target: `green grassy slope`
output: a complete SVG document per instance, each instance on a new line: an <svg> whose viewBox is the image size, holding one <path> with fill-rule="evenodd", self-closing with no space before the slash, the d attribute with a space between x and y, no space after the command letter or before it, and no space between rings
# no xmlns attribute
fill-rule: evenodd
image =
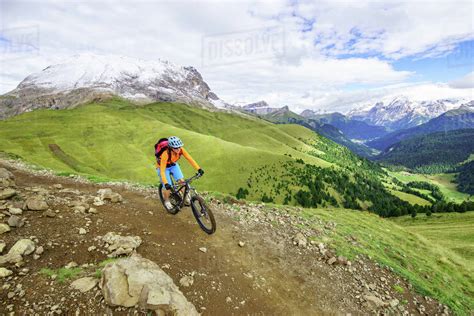
<svg viewBox="0 0 474 316"><path fill-rule="evenodd" d="M404 216L394 219L395 222L403 226L408 230L419 234L430 240L438 243L444 247L453 251L466 260L466 265L468 262L471 267L474 267L474 212L468 212L466 213L436 213L431 216L420 216L413 218Z"/></svg>
<svg viewBox="0 0 474 316"><path fill-rule="evenodd" d="M64 111L41 110L28 113L0 122L0 151L18 155L28 162L62 172L94 175L100 177L114 179L122 179L151 184L157 182L154 166L153 145L160 136L178 135L182 138L188 151L209 175L195 183L200 187L213 191L235 193L239 187L244 185L251 171L256 168L273 163L281 163L299 158L310 164L327 167L333 164L314 156L304 154L310 147L296 138L296 134L309 136L317 142L319 136L299 126L286 126L274 125L266 121L217 112L211 112L180 104L161 103L140 107L133 107L121 100L113 100L103 104L94 104ZM69 159L51 150L49 144L56 144ZM190 175L192 171L186 161L181 161L185 174ZM287 134L288 129L293 130L293 134Z"/></svg>

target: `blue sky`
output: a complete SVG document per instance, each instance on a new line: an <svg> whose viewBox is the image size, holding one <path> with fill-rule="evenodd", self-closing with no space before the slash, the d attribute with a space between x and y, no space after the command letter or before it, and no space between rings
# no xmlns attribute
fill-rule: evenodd
<svg viewBox="0 0 474 316"><path fill-rule="evenodd" d="M420 58L414 57L407 57L394 61L393 65L396 70L403 70L413 72L417 74L410 80L418 81L449 82L474 71L474 40L458 43L453 51L449 53L445 56Z"/></svg>
<svg viewBox="0 0 474 316"><path fill-rule="evenodd" d="M0 37L21 43L13 49L5 49L5 40L0 48L0 94L12 90L27 76L78 53L115 54L150 60L160 58L183 66L191 65L198 69L215 93L227 102L239 104L264 100L275 106L288 105L296 111L307 108L345 111L354 107L403 93L419 99L451 97L473 97L474 2L470 1L400 1L382 0L374 2L354 1L231 1L117 2L105 0L99 2L87 1L76 2L0 0ZM203 52L219 46L230 48L230 57L222 52L207 55ZM263 54L255 49L269 44Z"/></svg>

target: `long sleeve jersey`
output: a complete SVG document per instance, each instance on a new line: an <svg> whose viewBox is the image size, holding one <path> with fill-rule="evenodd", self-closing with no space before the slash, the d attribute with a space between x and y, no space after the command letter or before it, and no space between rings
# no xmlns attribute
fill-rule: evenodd
<svg viewBox="0 0 474 316"><path fill-rule="evenodd" d="M157 168L161 168L160 169L161 178L163 181L165 185L167 182L165 174L165 171L168 163L174 163L176 162L181 158L179 157L184 156L189 163L197 170L199 170L200 166L196 163L189 153L182 147L181 147L179 152L177 153L172 150L165 150L162 154L160 158L160 163L159 165L157 161ZM170 158L168 152L172 154Z"/></svg>

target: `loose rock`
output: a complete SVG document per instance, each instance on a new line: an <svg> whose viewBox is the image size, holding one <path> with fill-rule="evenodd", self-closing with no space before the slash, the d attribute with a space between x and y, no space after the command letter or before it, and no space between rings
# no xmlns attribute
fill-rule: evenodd
<svg viewBox="0 0 474 316"><path fill-rule="evenodd" d="M92 277L86 277L75 280L70 286L74 289L78 290L83 293L84 293L92 289L97 285L98 281L96 278Z"/></svg>
<svg viewBox="0 0 474 316"><path fill-rule="evenodd" d="M41 211L46 210L48 209L48 205L46 201L41 197L30 197L26 202L26 206L29 210L36 211Z"/></svg>
<svg viewBox="0 0 474 316"><path fill-rule="evenodd" d="M191 275L187 275L183 277L179 281L182 286L187 287L191 286L194 282L194 278Z"/></svg>
<svg viewBox="0 0 474 316"><path fill-rule="evenodd" d="M116 257L122 255L127 255L133 252L137 248L141 245L142 241L139 236L122 236L112 232L109 232L101 239L109 245L107 249L111 253L109 253L108 257Z"/></svg>
<svg viewBox="0 0 474 316"><path fill-rule="evenodd" d="M0 268L0 278L4 278L13 274L13 272L12 271L5 268Z"/></svg>
<svg viewBox="0 0 474 316"><path fill-rule="evenodd" d="M24 224L24 220L19 217L15 215L12 215L8 220L8 225L11 227L22 227Z"/></svg>
<svg viewBox="0 0 474 316"><path fill-rule="evenodd" d="M105 188L107 189L99 189L97 193L100 199L104 201L106 200L110 200L113 203L121 202L122 201L122 197L121 195L117 193L112 191L110 188Z"/></svg>
<svg viewBox="0 0 474 316"><path fill-rule="evenodd" d="M51 218L53 218L57 215L56 214L53 210L49 209L47 210L43 213L43 217L44 216Z"/></svg>
<svg viewBox="0 0 474 316"><path fill-rule="evenodd" d="M10 226L6 224L0 223L0 234L2 234L10 231Z"/></svg>
<svg viewBox="0 0 474 316"><path fill-rule="evenodd" d="M32 254L35 249L35 244L32 240L28 239L20 239L15 243L9 251L7 255L9 256L13 256L17 255L22 256Z"/></svg>
<svg viewBox="0 0 474 316"><path fill-rule="evenodd" d="M8 188L0 190L0 200L5 200L10 198L17 194L17 193L14 189Z"/></svg>
<svg viewBox="0 0 474 316"><path fill-rule="evenodd" d="M11 215L21 215L23 213L22 209L18 208L9 208L9 210L8 210Z"/></svg>
<svg viewBox="0 0 474 316"><path fill-rule="evenodd" d="M295 242L297 246L305 248L307 245L307 240L305 236L300 232L299 232L295 235L294 239L294 243Z"/></svg>
<svg viewBox="0 0 474 316"><path fill-rule="evenodd" d="M5 188L16 185L15 184L14 176L11 172L4 168L0 168L0 188Z"/></svg>

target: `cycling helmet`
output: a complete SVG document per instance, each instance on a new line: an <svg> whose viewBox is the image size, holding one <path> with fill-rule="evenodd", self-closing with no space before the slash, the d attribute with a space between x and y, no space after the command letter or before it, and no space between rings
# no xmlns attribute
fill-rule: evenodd
<svg viewBox="0 0 474 316"><path fill-rule="evenodd" d="M168 145L172 148L179 148L183 146L184 145L182 141L181 141L179 137L175 136L172 136L168 138Z"/></svg>

